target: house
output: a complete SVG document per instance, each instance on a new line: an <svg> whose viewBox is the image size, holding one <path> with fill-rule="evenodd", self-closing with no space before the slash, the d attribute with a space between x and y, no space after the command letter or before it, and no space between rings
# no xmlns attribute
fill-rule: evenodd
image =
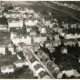
<svg viewBox="0 0 80 80"><path fill-rule="evenodd" d="M0 54L1 54L5 55L6 53L6 46L4 45L0 45Z"/></svg>
<svg viewBox="0 0 80 80"><path fill-rule="evenodd" d="M31 32L31 28L30 27L26 27L26 32L29 33Z"/></svg>
<svg viewBox="0 0 80 80"><path fill-rule="evenodd" d="M36 61L35 57L33 56L28 60L32 63L31 64L35 61Z"/></svg>
<svg viewBox="0 0 80 80"><path fill-rule="evenodd" d="M25 41L22 41L27 45L32 45L31 36L26 36Z"/></svg>
<svg viewBox="0 0 80 80"><path fill-rule="evenodd" d="M50 79L52 78L48 75L45 75L45 76L40 79Z"/></svg>
<svg viewBox="0 0 80 80"><path fill-rule="evenodd" d="M38 43L34 43L33 46L34 51L38 51L40 49L40 45Z"/></svg>
<svg viewBox="0 0 80 80"><path fill-rule="evenodd" d="M62 55L63 54L67 54L67 48L66 47L62 47L61 50Z"/></svg>
<svg viewBox="0 0 80 80"><path fill-rule="evenodd" d="M12 65L8 65L9 73L13 73L14 71L14 66Z"/></svg>
<svg viewBox="0 0 80 80"><path fill-rule="evenodd" d="M61 45L61 40L56 40L54 41L53 42L53 46L55 47L59 47L57 46Z"/></svg>
<svg viewBox="0 0 80 80"><path fill-rule="evenodd" d="M1 67L1 71L3 74L7 73L10 74L8 73L13 73L14 71L14 66L13 65L9 65L7 66L3 66Z"/></svg>
<svg viewBox="0 0 80 80"><path fill-rule="evenodd" d="M37 36L33 37L33 42L36 43L40 43L41 41L41 37L40 36Z"/></svg>
<svg viewBox="0 0 80 80"><path fill-rule="evenodd" d="M36 36L37 35L36 31L32 29L31 31L30 29L30 36Z"/></svg>
<svg viewBox="0 0 80 80"><path fill-rule="evenodd" d="M66 75L68 78L72 76L76 76L78 74L75 74L76 70L73 69L69 70L65 71L67 70L62 71L62 73Z"/></svg>
<svg viewBox="0 0 80 80"><path fill-rule="evenodd" d="M77 43L75 39L71 39L67 40L68 39L64 39L63 42L65 46L69 45L70 46L74 45L74 47L76 43Z"/></svg>
<svg viewBox="0 0 80 80"><path fill-rule="evenodd" d="M18 35L11 34L11 36L13 44L17 45L19 45L17 44L22 42L26 44L27 45L32 45L31 36L27 35L25 36L27 37L22 36L18 36Z"/></svg>
<svg viewBox="0 0 80 80"><path fill-rule="evenodd" d="M20 60L19 61L15 61L14 64L16 67L17 68L25 66L23 65L28 65L28 62L27 62Z"/></svg>
<svg viewBox="0 0 80 80"><path fill-rule="evenodd" d="M8 26L6 25L0 24L0 31L8 31Z"/></svg>
<svg viewBox="0 0 80 80"><path fill-rule="evenodd" d="M50 75L45 71L46 72L42 71L39 73L39 78L42 79L51 79Z"/></svg>
<svg viewBox="0 0 80 80"><path fill-rule="evenodd" d="M54 37L55 40L59 40L60 39L58 34L57 33Z"/></svg>
<svg viewBox="0 0 80 80"><path fill-rule="evenodd" d="M51 46L49 47L48 48L50 52L51 53L55 51L55 48Z"/></svg>
<svg viewBox="0 0 80 80"><path fill-rule="evenodd" d="M46 28L44 27L42 27L40 33L42 34L46 34L47 32Z"/></svg>
<svg viewBox="0 0 80 80"><path fill-rule="evenodd" d="M60 72L57 76L57 79L61 79L63 75L64 74Z"/></svg>
<svg viewBox="0 0 80 80"><path fill-rule="evenodd" d="M2 10L0 8L0 18L2 18Z"/></svg>
<svg viewBox="0 0 80 80"><path fill-rule="evenodd" d="M41 72L45 72L45 69L41 67L42 68L39 68L35 73L40 79L39 73Z"/></svg>
<svg viewBox="0 0 80 80"><path fill-rule="evenodd" d="M11 18L18 18L22 17L21 13L20 12L16 12L15 11L11 12L8 12L8 14L10 17Z"/></svg>
<svg viewBox="0 0 80 80"><path fill-rule="evenodd" d="M11 28L21 28L22 30L23 26L23 20L19 19L21 20L13 19L8 19L8 26L9 30Z"/></svg>
<svg viewBox="0 0 80 80"><path fill-rule="evenodd" d="M17 52L18 57L19 57L24 60L25 60L25 57L22 51L18 51L20 52Z"/></svg>
<svg viewBox="0 0 80 80"><path fill-rule="evenodd" d="M80 48L80 41L78 41L78 44Z"/></svg>
<svg viewBox="0 0 80 80"><path fill-rule="evenodd" d="M2 66L1 69L1 71L3 74L7 73L8 67L6 66Z"/></svg>
<svg viewBox="0 0 80 80"><path fill-rule="evenodd" d="M69 25L68 23L64 23L63 27L66 29L68 29Z"/></svg>
<svg viewBox="0 0 80 80"><path fill-rule="evenodd" d="M77 38L77 42L80 48L80 38Z"/></svg>
<svg viewBox="0 0 80 80"><path fill-rule="evenodd" d="M39 65L41 64L37 61L34 61L31 65L33 66L30 66L36 70L37 68L36 67L39 63Z"/></svg>
<svg viewBox="0 0 80 80"><path fill-rule="evenodd" d="M8 50L13 54L11 55L17 54L14 52L14 48L13 44L10 43L8 46Z"/></svg>
<svg viewBox="0 0 80 80"><path fill-rule="evenodd" d="M25 25L28 26L32 26L30 27L35 26L36 26L38 22L38 20L25 20Z"/></svg>
<svg viewBox="0 0 80 80"><path fill-rule="evenodd" d="M45 34L41 34L41 42L43 42L47 40L47 35Z"/></svg>
<svg viewBox="0 0 80 80"><path fill-rule="evenodd" d="M64 39L75 39L75 36L71 34L65 34L64 37Z"/></svg>

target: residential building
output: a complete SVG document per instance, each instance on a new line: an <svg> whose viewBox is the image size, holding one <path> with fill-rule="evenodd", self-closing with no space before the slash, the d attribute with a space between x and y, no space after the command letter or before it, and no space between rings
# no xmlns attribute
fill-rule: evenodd
<svg viewBox="0 0 80 80"><path fill-rule="evenodd" d="M8 74L14 72L14 68L13 65L9 65L7 66L3 66L1 67L1 71L3 74L8 73Z"/></svg>
<svg viewBox="0 0 80 80"><path fill-rule="evenodd" d="M67 39L75 39L75 36L71 34L65 34L64 38Z"/></svg>
<svg viewBox="0 0 80 80"><path fill-rule="evenodd" d="M12 65L8 65L8 69L9 69L8 73L13 73L14 71L14 66Z"/></svg>
<svg viewBox="0 0 80 80"><path fill-rule="evenodd" d="M67 54L67 52L68 52L66 47L62 47L61 50L62 55L63 54Z"/></svg>
<svg viewBox="0 0 80 80"><path fill-rule="evenodd" d="M10 43L8 46L8 50L10 51L12 55L17 54L14 52L14 48L13 44Z"/></svg>
<svg viewBox="0 0 80 80"><path fill-rule="evenodd" d="M43 34L46 34L47 32L45 27L43 27L42 29L41 27L41 32L39 33Z"/></svg>
<svg viewBox="0 0 80 80"><path fill-rule="evenodd" d="M23 20L15 20L11 19L13 20L9 19L8 22L8 26L9 30L11 28L22 28L23 26Z"/></svg>
<svg viewBox="0 0 80 80"><path fill-rule="evenodd" d="M6 53L6 46L4 45L0 45L0 54L1 54L5 55Z"/></svg>
<svg viewBox="0 0 80 80"><path fill-rule="evenodd" d="M32 45L31 38L29 35L26 35L26 37L20 36L21 37L14 35L12 32L11 37L12 39L11 39L13 43L13 44L17 45L19 45L17 44L22 42L26 44L27 45ZM16 37L14 37L14 36L15 36ZM12 37L13 37L13 38L12 38Z"/></svg>
<svg viewBox="0 0 80 80"><path fill-rule="evenodd" d="M29 65L27 61L26 61L18 60L20 61L15 61L14 64L16 67L16 68L23 67L25 65Z"/></svg>
<svg viewBox="0 0 80 80"><path fill-rule="evenodd" d="M1 67L1 71L3 74L7 73L7 68L8 70L7 66L3 66Z"/></svg>
<svg viewBox="0 0 80 80"><path fill-rule="evenodd" d="M75 46L76 44L77 43L75 39L68 39L70 40L64 39L63 43L64 43L65 46L69 46L67 45L71 46Z"/></svg>
<svg viewBox="0 0 80 80"><path fill-rule="evenodd" d="M35 26L36 26L38 22L38 20L25 20L25 25L28 26L32 26L30 27Z"/></svg>
<svg viewBox="0 0 80 80"><path fill-rule="evenodd" d="M20 12L10 12L6 13L9 15L9 18L21 18L22 16Z"/></svg>
<svg viewBox="0 0 80 80"><path fill-rule="evenodd" d="M6 25L0 24L0 31L8 31L8 26Z"/></svg>
<svg viewBox="0 0 80 80"><path fill-rule="evenodd" d="M38 51L40 49L40 45L38 43L34 43L33 45L33 49L34 51Z"/></svg>
<svg viewBox="0 0 80 80"><path fill-rule="evenodd" d="M45 75L45 76L40 79L50 79L52 78L48 75Z"/></svg>

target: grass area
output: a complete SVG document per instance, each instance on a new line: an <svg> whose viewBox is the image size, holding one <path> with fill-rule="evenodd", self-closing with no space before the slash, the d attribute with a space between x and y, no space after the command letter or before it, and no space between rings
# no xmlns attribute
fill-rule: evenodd
<svg viewBox="0 0 80 80"><path fill-rule="evenodd" d="M0 79L34 79L33 74L33 72L27 67L23 67L21 68L17 68L14 73L6 74L0 74Z"/></svg>
<svg viewBox="0 0 80 80"><path fill-rule="evenodd" d="M16 62L18 60L16 55L12 55L7 53L7 54L0 57L0 67L7 65L13 64L15 60Z"/></svg>

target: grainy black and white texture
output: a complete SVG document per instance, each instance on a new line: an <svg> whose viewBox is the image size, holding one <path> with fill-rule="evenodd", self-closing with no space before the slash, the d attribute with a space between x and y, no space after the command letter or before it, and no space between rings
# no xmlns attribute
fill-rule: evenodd
<svg viewBox="0 0 80 80"><path fill-rule="evenodd" d="M80 2L78 1L0 1L0 79L79 79L80 77Z"/></svg>

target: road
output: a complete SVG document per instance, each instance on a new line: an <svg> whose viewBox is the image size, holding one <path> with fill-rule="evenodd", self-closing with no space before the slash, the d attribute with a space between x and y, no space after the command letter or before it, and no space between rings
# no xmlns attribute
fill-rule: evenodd
<svg viewBox="0 0 80 80"><path fill-rule="evenodd" d="M26 54L27 53L27 49L35 58L36 59L37 59L43 67L48 73L51 77L53 79L55 79L53 75L52 74L48 69L40 60L36 54L34 54L34 50L33 52L32 48L28 47L26 47L24 51L23 49L23 53Z"/></svg>

